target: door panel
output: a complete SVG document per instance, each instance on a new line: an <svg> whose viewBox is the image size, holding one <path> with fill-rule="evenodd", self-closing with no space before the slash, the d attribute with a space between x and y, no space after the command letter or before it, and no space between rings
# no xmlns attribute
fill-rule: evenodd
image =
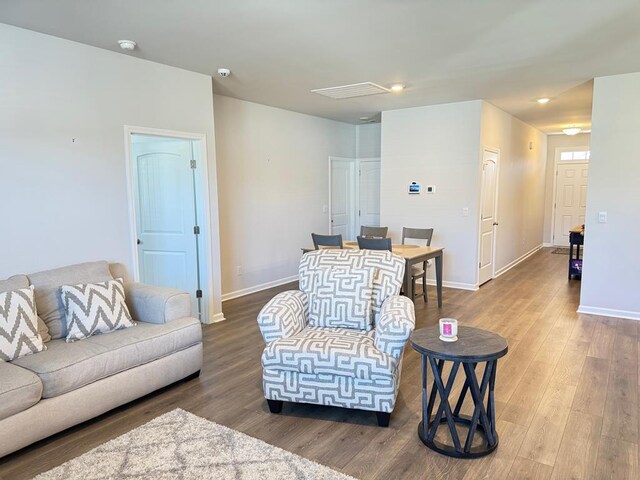
<svg viewBox="0 0 640 480"><path fill-rule="evenodd" d="M575 163L560 163L557 165L555 215L553 238L554 245L559 246L569 246L569 230L578 225L584 224L587 195L588 163Z"/></svg>
<svg viewBox="0 0 640 480"><path fill-rule="evenodd" d="M354 162L349 160L331 159L331 234L341 234L344 240L353 239L354 211L354 177L355 169Z"/></svg>
<svg viewBox="0 0 640 480"><path fill-rule="evenodd" d="M481 229L480 244L479 285L493 278L494 270L494 253L496 213L497 159L498 160L496 153L484 150L483 157L481 184Z"/></svg>
<svg viewBox="0 0 640 480"><path fill-rule="evenodd" d="M376 226L380 225L380 161L364 161L360 163L360 192L359 225Z"/></svg>
<svg viewBox="0 0 640 480"><path fill-rule="evenodd" d="M196 217L193 172L191 168L192 150L191 141L179 139L164 139L160 137L152 140L145 136L145 141L131 143L138 242L138 256L140 279L142 283L179 289L191 293L194 314L198 312L198 304L195 294L199 284L197 264L197 252L194 227L197 223Z"/></svg>

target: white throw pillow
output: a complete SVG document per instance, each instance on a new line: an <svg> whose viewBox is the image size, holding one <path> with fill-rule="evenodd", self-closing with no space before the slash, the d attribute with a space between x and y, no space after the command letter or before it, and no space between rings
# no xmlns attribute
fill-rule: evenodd
<svg viewBox="0 0 640 480"><path fill-rule="evenodd" d="M316 271L312 280L313 284L309 296L309 325L314 327L347 328L362 330L372 330L373 317L372 311L373 282L375 275L375 268L336 268L320 269Z"/></svg>
<svg viewBox="0 0 640 480"><path fill-rule="evenodd" d="M0 293L0 360L10 361L20 357L47 350L43 340L38 331L38 320L34 295L34 286L28 288L18 289Z"/></svg>
<svg viewBox="0 0 640 480"><path fill-rule="evenodd" d="M99 283L68 286L61 286L61 297L65 312L67 327L66 341L70 342L86 338L94 334L105 333L133 326L135 325L130 314L125 302L125 294L122 278Z"/></svg>

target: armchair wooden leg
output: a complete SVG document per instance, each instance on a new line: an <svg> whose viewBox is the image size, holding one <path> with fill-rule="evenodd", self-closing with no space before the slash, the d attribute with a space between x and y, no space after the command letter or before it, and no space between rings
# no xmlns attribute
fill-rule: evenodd
<svg viewBox="0 0 640 480"><path fill-rule="evenodd" d="M268 406L271 413L276 413L276 414L281 412L283 405L283 401L273 400L267 399Z"/></svg>
<svg viewBox="0 0 640 480"><path fill-rule="evenodd" d="M383 412L376 412L378 424L381 427L387 427L389 426L391 413Z"/></svg>

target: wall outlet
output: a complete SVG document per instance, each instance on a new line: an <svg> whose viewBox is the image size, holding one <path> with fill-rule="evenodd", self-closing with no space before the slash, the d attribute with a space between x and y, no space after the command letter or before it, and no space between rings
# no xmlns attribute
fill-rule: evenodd
<svg viewBox="0 0 640 480"><path fill-rule="evenodd" d="M236 267L236 271L237 275L241 275L243 274L243 270L241 265L239 265Z"/></svg>
<svg viewBox="0 0 640 480"><path fill-rule="evenodd" d="M598 215L598 222L601 223L607 223L608 219L608 216L606 211L602 212L599 212Z"/></svg>
<svg viewBox="0 0 640 480"><path fill-rule="evenodd" d="M469 215L469 208L467 207L463 207L462 210L462 216L464 217L468 217Z"/></svg>

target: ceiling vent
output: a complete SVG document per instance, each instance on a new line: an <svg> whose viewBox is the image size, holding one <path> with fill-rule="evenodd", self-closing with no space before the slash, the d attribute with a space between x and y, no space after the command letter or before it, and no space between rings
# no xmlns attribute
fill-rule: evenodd
<svg viewBox="0 0 640 480"><path fill-rule="evenodd" d="M361 83L341 86L324 88L311 90L311 92L337 100L364 96L391 93L391 90L371 82Z"/></svg>

